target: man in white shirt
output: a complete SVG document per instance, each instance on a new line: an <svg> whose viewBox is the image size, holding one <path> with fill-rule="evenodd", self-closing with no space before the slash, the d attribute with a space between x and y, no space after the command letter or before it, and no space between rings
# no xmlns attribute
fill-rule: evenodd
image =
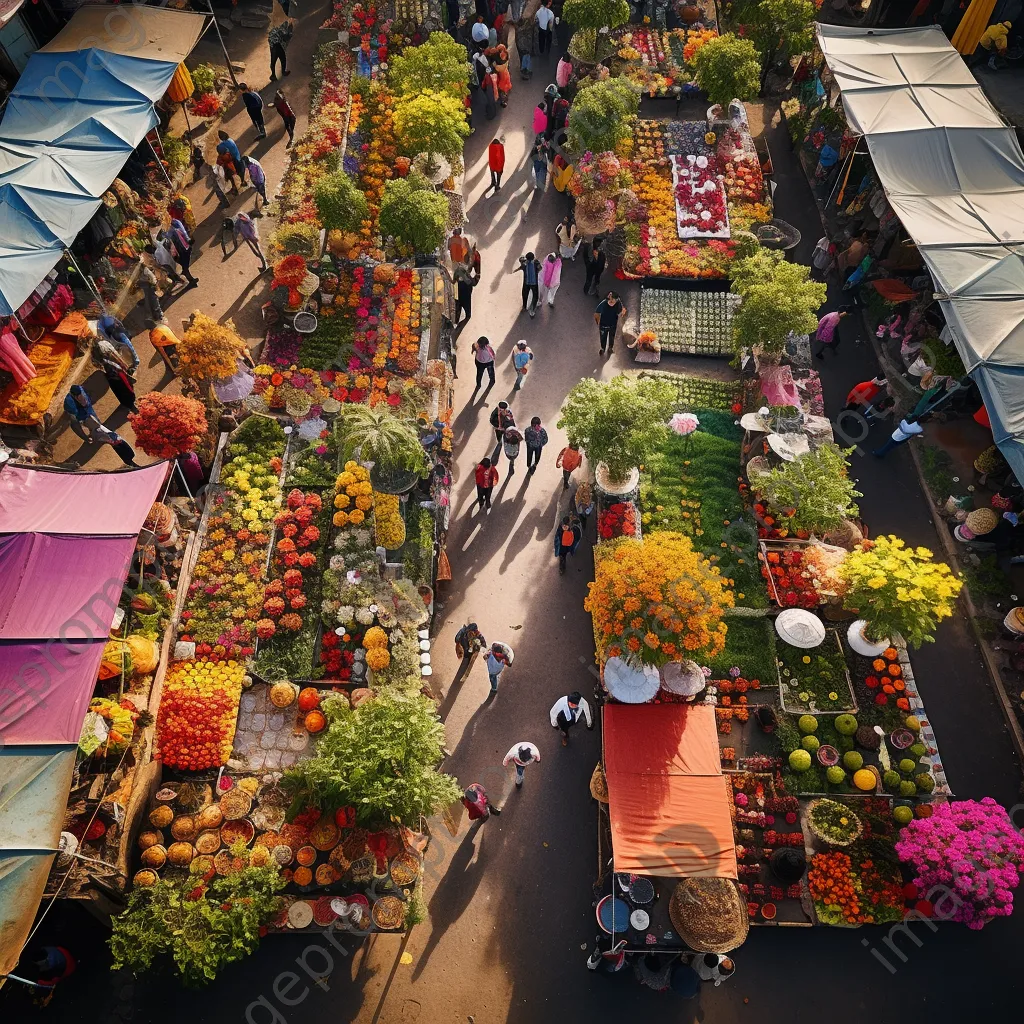
<svg viewBox="0 0 1024 1024"><path fill-rule="evenodd" d="M553 26L557 20L551 7L553 0L544 0L543 6L537 11L535 18L538 28L539 39L538 44L539 53L543 54L552 50L552 44Z"/></svg>
<svg viewBox="0 0 1024 1024"><path fill-rule="evenodd" d="M559 729L562 735L562 746L568 745L569 731L578 721L581 717L585 718L588 730L593 730L593 717L588 703L577 690L570 694L562 697L551 707L549 714L551 726Z"/></svg>
<svg viewBox="0 0 1024 1024"><path fill-rule="evenodd" d="M483 16L478 15L476 20L472 27L471 33L473 41L479 45L487 44L489 36L489 30L484 20Z"/></svg>
<svg viewBox="0 0 1024 1024"><path fill-rule="evenodd" d="M534 762L540 763L541 756L538 748L532 742L522 741L513 745L503 760L503 766L507 766L511 760L515 766L516 775L515 784L517 788L521 787L524 779L526 766Z"/></svg>
<svg viewBox="0 0 1024 1024"><path fill-rule="evenodd" d="M892 433L890 439L883 444L881 448L875 450L871 453L876 457L884 457L890 450L907 441L912 437L923 433L923 429L917 421L902 419L899 425Z"/></svg>

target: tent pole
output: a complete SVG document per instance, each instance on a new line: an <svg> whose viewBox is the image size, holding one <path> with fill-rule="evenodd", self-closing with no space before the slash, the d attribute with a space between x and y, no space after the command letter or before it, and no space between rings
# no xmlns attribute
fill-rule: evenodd
<svg viewBox="0 0 1024 1024"><path fill-rule="evenodd" d="M223 53L225 58L228 72L232 82L236 89L239 84L234 72L231 59L229 55L215 15L214 14L211 0L206 0L206 7L214 26Z"/></svg>
<svg viewBox="0 0 1024 1024"><path fill-rule="evenodd" d="M181 104L184 117L186 121L187 132L190 143L192 140L192 131L190 121L188 117L186 101L183 100Z"/></svg>
<svg viewBox="0 0 1024 1024"><path fill-rule="evenodd" d="M161 159L147 134L146 139L147 143L169 187L173 190L173 183ZM157 132L157 137L159 142L159 132L155 129L153 130Z"/></svg>
<svg viewBox="0 0 1024 1024"><path fill-rule="evenodd" d="M852 165L853 161L856 156L859 145L859 140L848 159L845 175L837 175L836 183L833 188L826 204L826 209L830 206L837 191L841 188L845 193L845 187L852 169ZM843 183L840 187L840 179Z"/></svg>
<svg viewBox="0 0 1024 1024"><path fill-rule="evenodd" d="M99 303L102 313L106 314L107 310L106 304L101 295L96 288L91 278L84 273L78 264L70 249L65 249L65 252L78 274L86 282L87 286Z"/></svg>

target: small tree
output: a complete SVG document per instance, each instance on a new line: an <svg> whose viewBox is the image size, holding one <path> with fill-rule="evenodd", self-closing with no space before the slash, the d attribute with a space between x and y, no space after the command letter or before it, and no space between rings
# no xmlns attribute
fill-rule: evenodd
<svg viewBox="0 0 1024 1024"><path fill-rule="evenodd" d="M318 216L324 228L328 230L351 231L358 229L362 221L369 218L369 209L366 197L354 183L351 177L343 171L339 170L323 177L315 184L314 193Z"/></svg>
<svg viewBox="0 0 1024 1024"><path fill-rule="evenodd" d="M396 416L386 403L373 408L362 405L346 405L336 424L344 460L352 459L358 454L361 461L374 463L383 472L406 471L425 475L429 466L413 421Z"/></svg>
<svg viewBox="0 0 1024 1024"><path fill-rule="evenodd" d="M434 251L444 242L449 212L448 198L434 190L422 175L414 173L405 178L393 179L385 184L379 217L379 228L384 235L391 235L401 242L412 246L416 252L426 254Z"/></svg>
<svg viewBox="0 0 1024 1024"><path fill-rule="evenodd" d="M394 124L398 146L404 154L411 157L426 153L430 157L441 156L453 164L461 158L464 141L469 132L463 100L449 93L425 92L419 95L400 97L395 106Z"/></svg>
<svg viewBox="0 0 1024 1024"><path fill-rule="evenodd" d="M749 100L758 96L761 85L761 65L755 45L748 39L741 39L730 33L704 43L694 58L695 79L698 85L707 95L711 102L726 106L732 99Z"/></svg>
<svg viewBox="0 0 1024 1024"><path fill-rule="evenodd" d="M743 0L738 4L734 3L731 16L733 23L744 24L746 37L751 40L759 52L762 64L762 88L771 68L778 62L787 60L794 55L809 51L812 45L815 14L815 6L812 0Z"/></svg>
<svg viewBox="0 0 1024 1024"><path fill-rule="evenodd" d="M592 31L594 35L594 46L593 59L597 60L597 48L601 29L611 29L627 23L631 14L627 0L565 0L562 13L563 18L575 28Z"/></svg>
<svg viewBox="0 0 1024 1024"><path fill-rule="evenodd" d="M743 299L733 318L733 342L737 353L756 348L762 353L773 354L784 351L789 333L806 334L815 330L817 323L816 311L826 299L827 286L809 280L809 268L786 261L783 254L762 249L753 255L735 263L732 287Z"/></svg>
<svg viewBox="0 0 1024 1024"><path fill-rule="evenodd" d="M388 77L394 92L400 96L412 96L427 92L448 93L462 100L468 89L470 66L466 58L465 47L455 41L446 32L433 32L423 45L408 48L390 59Z"/></svg>
<svg viewBox="0 0 1024 1024"><path fill-rule="evenodd" d="M619 656L635 664L660 665L698 655L714 656L724 649L727 628L722 619L724 612L734 604L733 596L719 570L693 548L690 539L678 533L655 531L640 541L628 538L614 544L610 554L595 559L595 581L590 584L585 609L591 613L600 649L607 657Z"/></svg>
<svg viewBox="0 0 1024 1024"><path fill-rule="evenodd" d="M822 534L838 528L845 519L855 517L859 511L854 499L862 496L849 476L849 456L854 449L843 450L833 443L827 443L757 478L753 485L758 495L768 502L773 512L785 520L791 531Z"/></svg>
<svg viewBox="0 0 1024 1024"><path fill-rule="evenodd" d="M624 78L611 78L600 81L589 81L582 83L572 108L572 114L567 127L567 143L570 151L580 156L587 152L597 153L618 151L631 140L636 115L639 109L640 93L636 86Z"/></svg>
<svg viewBox="0 0 1024 1024"><path fill-rule="evenodd" d="M675 387L668 381L649 378L636 378L620 375L607 382L585 378L572 388L563 405L557 427L565 430L571 442L583 448L592 461L605 463L611 478L621 480L645 461L667 434L667 421L672 411L676 397Z"/></svg>

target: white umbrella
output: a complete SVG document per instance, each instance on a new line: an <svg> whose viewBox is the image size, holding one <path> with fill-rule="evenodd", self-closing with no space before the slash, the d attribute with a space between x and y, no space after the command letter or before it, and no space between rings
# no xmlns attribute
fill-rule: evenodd
<svg viewBox="0 0 1024 1024"><path fill-rule="evenodd" d="M693 697L704 689L707 684L707 679L699 665L692 660L681 662L672 662L665 665L661 672L661 685L667 692L686 697Z"/></svg>
<svg viewBox="0 0 1024 1024"><path fill-rule="evenodd" d="M635 668L619 657L613 657L606 662L604 672L604 684L610 696L623 703L636 704L644 703L654 698L661 687L661 680L657 668L650 666Z"/></svg>
<svg viewBox="0 0 1024 1024"><path fill-rule="evenodd" d="M792 646L807 649L817 647L824 641L826 634L825 626L818 616L805 609L792 608L780 612L775 621L775 628L781 639Z"/></svg>

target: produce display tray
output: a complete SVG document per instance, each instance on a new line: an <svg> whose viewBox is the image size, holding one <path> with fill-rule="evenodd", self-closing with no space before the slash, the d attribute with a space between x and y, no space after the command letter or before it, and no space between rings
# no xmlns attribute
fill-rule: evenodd
<svg viewBox="0 0 1024 1024"><path fill-rule="evenodd" d="M663 352L720 357L732 355L732 317L740 302L740 297L730 292L716 291L696 291L641 287L639 326L641 330L653 330L657 335Z"/></svg>

